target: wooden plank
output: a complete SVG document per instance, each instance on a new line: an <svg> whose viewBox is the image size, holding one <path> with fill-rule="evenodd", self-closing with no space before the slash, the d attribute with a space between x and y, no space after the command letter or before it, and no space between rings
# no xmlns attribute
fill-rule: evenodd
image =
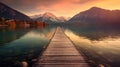
<svg viewBox="0 0 120 67"><path fill-rule="evenodd" d="M85 62L85 64L81 63L83 64L79 63L77 64L36 64L35 67L88 67L90 66L86 64Z"/></svg>
<svg viewBox="0 0 120 67"><path fill-rule="evenodd" d="M38 59L38 61L32 66L35 67L90 67L88 63L87 63L85 58L83 58L83 55L78 52L78 51L73 44L69 39L64 33L60 27L57 27L56 31L51 41L43 53Z"/></svg>
<svg viewBox="0 0 120 67"><path fill-rule="evenodd" d="M84 58L78 55L79 56L75 55L77 56L68 56L64 55L66 56L41 56L41 59L44 60L83 60L84 62ZM60 58L59 59L59 57L60 57Z"/></svg>

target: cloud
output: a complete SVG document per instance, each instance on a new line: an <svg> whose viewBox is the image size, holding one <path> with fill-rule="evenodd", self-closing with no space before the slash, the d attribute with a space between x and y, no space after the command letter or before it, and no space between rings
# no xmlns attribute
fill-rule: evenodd
<svg viewBox="0 0 120 67"><path fill-rule="evenodd" d="M84 4L92 2L101 1L103 0L74 0L73 3L80 4Z"/></svg>
<svg viewBox="0 0 120 67"><path fill-rule="evenodd" d="M114 0L116 1L111 0L0 0L0 2L2 2L8 5L13 8L18 10L28 15L41 14L39 13L50 12L55 13L57 15L66 15L68 16L73 15L80 12L80 11L85 10L93 6L97 6L100 7L98 6L102 7L107 6L105 7L110 7L109 5L110 1L111 3L119 1L120 0ZM118 4L118 6L116 5L118 8L119 6Z"/></svg>
<svg viewBox="0 0 120 67"><path fill-rule="evenodd" d="M41 7L41 8L45 7L45 8L53 6L57 4L60 5L62 5L66 3L66 4L70 3L68 4L76 4L74 3L83 4L91 1L95 1L93 0L0 0L2 2L9 5L10 6L11 6L18 9L27 10L30 8L36 8ZM68 6L67 4L66 6Z"/></svg>

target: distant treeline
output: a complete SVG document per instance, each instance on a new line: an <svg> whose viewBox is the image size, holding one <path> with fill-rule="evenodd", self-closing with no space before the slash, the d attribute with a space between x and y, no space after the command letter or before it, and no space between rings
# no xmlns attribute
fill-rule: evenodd
<svg viewBox="0 0 120 67"><path fill-rule="evenodd" d="M6 19L3 17L1 18L0 19L0 26L4 26L15 27L25 27L29 26L27 27L40 26L47 26L49 24L42 22L38 21L26 20L28 21L24 20L20 20L10 19Z"/></svg>

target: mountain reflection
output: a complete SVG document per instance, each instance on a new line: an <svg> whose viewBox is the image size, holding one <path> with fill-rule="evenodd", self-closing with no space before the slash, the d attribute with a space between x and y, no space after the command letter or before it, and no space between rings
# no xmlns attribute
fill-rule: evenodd
<svg viewBox="0 0 120 67"><path fill-rule="evenodd" d="M91 63L96 66L92 66L94 67L98 67L100 65L104 65L106 67L118 67L120 66L119 62L120 62L119 56L120 56L120 31L118 29L110 28L101 28L85 27L63 27L66 35L72 40L79 51L85 54L89 60L90 63L91 61Z"/></svg>
<svg viewBox="0 0 120 67"><path fill-rule="evenodd" d="M72 31L72 33L73 31L75 35L76 33L76 35L85 37L91 40L101 40L105 38L111 37L112 38L116 38L120 36L120 33L119 28L106 28L102 27L104 28L99 28L90 26L86 27L87 26L83 27L85 26L80 27L68 26L69 27L64 27L64 28Z"/></svg>
<svg viewBox="0 0 120 67"><path fill-rule="evenodd" d="M30 29L24 28L25 29L21 28L13 28L7 27L9 28L0 28L0 42L1 44L10 42L14 40L18 39L22 36L26 34L29 30Z"/></svg>
<svg viewBox="0 0 120 67"><path fill-rule="evenodd" d="M49 41L51 38L55 30L54 28L50 27L43 28L43 27L34 27L30 28L13 28L15 29L9 28L1 28L0 31L0 61L1 59L0 64L1 65L4 67L18 67L19 63L23 61L25 61L29 63L30 64L32 63L32 59L34 59L38 57L41 52L42 52L44 46L45 47L49 42ZM3 30L5 31L2 31Z"/></svg>

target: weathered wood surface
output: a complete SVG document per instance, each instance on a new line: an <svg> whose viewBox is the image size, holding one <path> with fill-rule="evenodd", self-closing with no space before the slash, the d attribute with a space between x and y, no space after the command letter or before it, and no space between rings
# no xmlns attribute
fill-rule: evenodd
<svg viewBox="0 0 120 67"><path fill-rule="evenodd" d="M34 67L90 67L83 57L83 55L79 53L73 44L69 39L64 33L60 27L57 27L56 31L51 41L48 46L43 53L38 59L38 63L37 61L33 66Z"/></svg>

